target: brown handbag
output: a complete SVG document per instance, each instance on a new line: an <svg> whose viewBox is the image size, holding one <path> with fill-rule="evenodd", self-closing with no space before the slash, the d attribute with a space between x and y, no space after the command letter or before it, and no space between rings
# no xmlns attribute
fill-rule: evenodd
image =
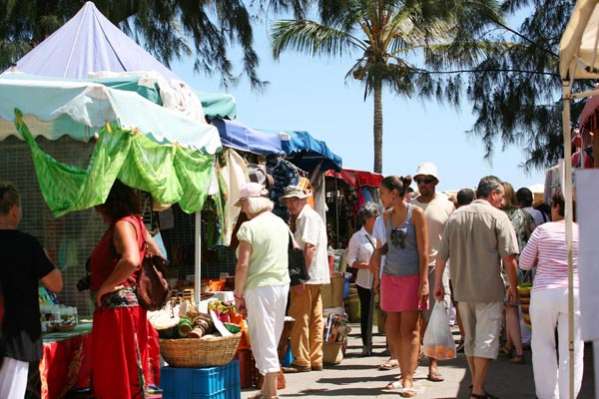
<svg viewBox="0 0 599 399"><path fill-rule="evenodd" d="M141 269L137 279L137 285L136 289L139 305L143 308L149 311L155 311L163 308L171 297L171 289L169 284L165 277L166 273L167 260L159 256L148 255L146 243L146 255L142 263Z"/></svg>

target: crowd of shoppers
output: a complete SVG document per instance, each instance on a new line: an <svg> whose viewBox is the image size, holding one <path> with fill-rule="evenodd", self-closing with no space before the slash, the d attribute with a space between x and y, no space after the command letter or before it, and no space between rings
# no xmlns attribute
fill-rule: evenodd
<svg viewBox="0 0 599 399"><path fill-rule="evenodd" d="M448 313L455 306L457 321L472 380L470 399L493 398L484 388L490 365L502 350L510 354L512 363L526 363L520 329L522 309L518 292L519 284L534 281L529 309L532 326L532 356L537 398L567 398L568 382L568 252L565 244L564 199L559 193L553 197L549 215L533 206L532 193L524 187L515 192L510 184L490 175L480 180L476 190L462 189L451 199L436 190L441 178L435 165L428 162L419 165L414 176L418 191L411 190L412 177L385 176L379 189L381 204L366 204L359 210L360 229L351 236L345 260L356 272L356 283L361 305L362 356L372 355L370 335L374 297L379 293L390 357L382 368L400 368L399 380L386 386L406 398L418 395L413 380L421 352L422 338L434 303L441 302ZM272 213L275 204L268 197L268 191L259 183L249 183L242 187L237 205L246 216L237 233L238 240L234 295L238 308L247 314L251 346L258 370L264 377L261 392L254 398L277 398L277 377L281 369L277 350L287 313L295 320L290 336L294 363L285 371L304 372L323 370L323 317L322 286L330 283L326 227L320 215L307 203L311 193L297 186L285 187L281 200L291 216L287 222ZM157 337L136 297L135 287L141 264L146 254L159 255L159 249L144 226L137 192L116 180L105 203L95 208L108 227L90 257L90 286L96 305L92 335L92 378L95 398L143 397L145 388L152 383L152 368L158 368L158 359L149 358L151 345L157 345ZM39 282L54 292L62 290L62 277L35 238L17 230L22 214L19 194L13 185L0 183L0 263L16 266L0 269L0 285L5 308L1 339L3 362L0 371L0 397L23 397L30 363L41 360L41 332L37 289ZM579 326L578 279L575 273L575 392L580 390L583 367L583 347ZM289 255L292 247L301 250L306 277L290 288ZM444 378L436 359L428 359L428 380L441 383ZM578 255L578 227L574 225L574 266ZM505 347L499 346L505 330Z"/></svg>

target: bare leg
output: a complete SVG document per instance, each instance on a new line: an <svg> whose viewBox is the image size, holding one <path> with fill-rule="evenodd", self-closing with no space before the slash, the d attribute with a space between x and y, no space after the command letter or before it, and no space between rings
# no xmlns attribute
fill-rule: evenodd
<svg viewBox="0 0 599 399"><path fill-rule="evenodd" d="M464 333L465 335L463 323L461 318L459 310L457 306L455 306L456 316L456 320L458 325L460 336L463 341L464 337Z"/></svg>
<svg viewBox="0 0 599 399"><path fill-rule="evenodd" d="M516 352L516 356L523 356L523 350L519 319L518 308L513 306L506 306L506 329L509 342L511 342Z"/></svg>
<svg viewBox="0 0 599 399"><path fill-rule="evenodd" d="M388 312L386 317L385 328L390 351L392 359L396 359L399 357L401 360L401 354L400 350L401 346L401 331L400 333L401 324L400 313L394 312Z"/></svg>
<svg viewBox="0 0 599 399"><path fill-rule="evenodd" d="M401 340L399 356L399 360L402 378L402 385L407 388L411 388L413 385L413 376L417 366L420 344L419 321L418 323L419 312L415 311L408 312L401 312L400 316L401 322L400 321Z"/></svg>
<svg viewBox="0 0 599 399"><path fill-rule="evenodd" d="M484 387L487 374L490 363L490 359L484 358L474 357L472 361L474 367L473 382L473 388L472 393L478 395L485 395Z"/></svg>
<svg viewBox="0 0 599 399"><path fill-rule="evenodd" d="M474 381L475 369L474 357L468 356L467 359L468 364L471 375L471 380Z"/></svg>
<svg viewBox="0 0 599 399"><path fill-rule="evenodd" d="M262 395L267 398L277 396L277 391L278 373L267 373L264 377L262 388Z"/></svg>

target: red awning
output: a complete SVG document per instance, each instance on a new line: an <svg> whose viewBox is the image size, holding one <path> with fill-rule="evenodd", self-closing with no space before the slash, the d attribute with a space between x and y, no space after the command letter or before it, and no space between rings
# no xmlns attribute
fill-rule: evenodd
<svg viewBox="0 0 599 399"><path fill-rule="evenodd" d="M335 177L344 181L349 185L355 188L368 187L378 188L383 180L383 176L377 173L362 171L352 170L348 169L344 169L339 172L335 172L330 169L326 174L326 176L331 177Z"/></svg>

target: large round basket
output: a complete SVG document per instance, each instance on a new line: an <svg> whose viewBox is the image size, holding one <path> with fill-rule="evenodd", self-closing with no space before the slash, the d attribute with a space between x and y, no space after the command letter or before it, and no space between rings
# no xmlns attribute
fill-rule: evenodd
<svg viewBox="0 0 599 399"><path fill-rule="evenodd" d="M237 351L242 334L238 333L227 337L220 337L205 339L190 338L180 339L160 339L160 351L163 357L171 367L196 367L219 366L226 365L232 361Z"/></svg>

